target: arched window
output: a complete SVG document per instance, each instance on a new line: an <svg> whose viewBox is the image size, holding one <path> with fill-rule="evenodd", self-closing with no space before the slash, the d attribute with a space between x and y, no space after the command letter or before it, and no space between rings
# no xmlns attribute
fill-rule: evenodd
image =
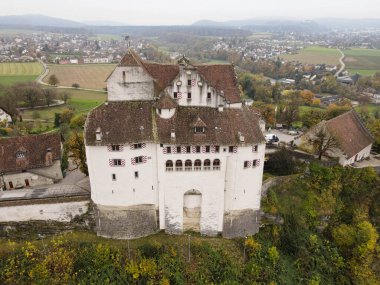
<svg viewBox="0 0 380 285"><path fill-rule="evenodd" d="M166 171L173 171L173 161L169 160L167 160L166 163Z"/></svg>
<svg viewBox="0 0 380 285"><path fill-rule="evenodd" d="M195 159L194 166L194 170L196 171L200 171L201 169L201 164L202 164L201 160L197 159L196 161Z"/></svg>
<svg viewBox="0 0 380 285"><path fill-rule="evenodd" d="M190 160L186 160L185 163L185 171L192 171L192 161Z"/></svg>
<svg viewBox="0 0 380 285"><path fill-rule="evenodd" d="M205 159L207 160L204 160L204 170L210 170L211 168L211 161L209 159Z"/></svg>
<svg viewBox="0 0 380 285"><path fill-rule="evenodd" d="M183 164L181 160L177 160L175 164L175 170L178 171L182 171L183 169Z"/></svg>
<svg viewBox="0 0 380 285"><path fill-rule="evenodd" d="M220 160L219 159L215 159L213 162L213 170L220 170Z"/></svg>

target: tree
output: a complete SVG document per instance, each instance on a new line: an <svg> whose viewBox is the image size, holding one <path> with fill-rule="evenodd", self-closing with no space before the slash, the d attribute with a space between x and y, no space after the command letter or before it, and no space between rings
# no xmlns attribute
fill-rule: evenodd
<svg viewBox="0 0 380 285"><path fill-rule="evenodd" d="M53 74L49 77L48 81L49 85L56 86L59 82L59 81L56 75L54 74Z"/></svg>
<svg viewBox="0 0 380 285"><path fill-rule="evenodd" d="M71 97L71 94L69 92L63 91L65 92L60 93L60 97L63 102L64 100L65 105Z"/></svg>
<svg viewBox="0 0 380 285"><path fill-rule="evenodd" d="M56 93L55 90L49 89L43 89L42 92L46 105L49 107L52 102L53 102L56 97Z"/></svg>
<svg viewBox="0 0 380 285"><path fill-rule="evenodd" d="M327 128L326 123L327 122L323 121L310 130L305 136L305 139L310 143L318 157L319 160L321 160L323 155L324 155L329 151L330 151L339 146L338 142L333 134Z"/></svg>
<svg viewBox="0 0 380 285"><path fill-rule="evenodd" d="M76 169L78 169L83 173L88 176L88 169L86 160L86 156L84 138L83 134L78 132L74 131L70 137L68 141L68 151L72 159L74 164L76 165Z"/></svg>
<svg viewBox="0 0 380 285"><path fill-rule="evenodd" d="M299 106L294 104L289 104L291 105L286 106L283 111L281 115L282 121L286 123L288 125L286 126L291 126L299 117Z"/></svg>
<svg viewBox="0 0 380 285"><path fill-rule="evenodd" d="M32 108L36 106L41 99L41 95L42 95L41 89L37 84L33 83L31 84L30 84L23 86L22 87L21 91L24 99L28 104Z"/></svg>

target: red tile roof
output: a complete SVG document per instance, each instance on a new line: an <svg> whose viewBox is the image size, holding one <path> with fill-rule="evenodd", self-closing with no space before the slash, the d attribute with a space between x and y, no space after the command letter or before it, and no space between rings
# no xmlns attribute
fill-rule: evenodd
<svg viewBox="0 0 380 285"><path fill-rule="evenodd" d="M89 115L87 119L85 131L86 145L93 145L124 144L142 142L149 142L175 144L209 144L236 145L240 144L238 133L240 132L245 138L245 143L250 144L262 143L265 140L259 126L259 118L253 110L247 107L240 109L225 108L223 112L219 112L217 108L203 107L177 107L175 115L170 119L162 119L156 115L153 101L141 101L137 102L128 101L124 102L109 102L108 105L104 104L92 111ZM205 133L200 135L194 133L193 124L200 118L205 126ZM95 140L95 134L98 127L102 132L102 139L100 143ZM171 134L173 129L177 135L174 143Z"/></svg>
<svg viewBox="0 0 380 285"><path fill-rule="evenodd" d="M9 172L13 172L50 166L46 164L46 155L49 149L51 152L53 161L61 159L61 136L58 134L44 134L40 135L24 136L0 139L0 171ZM21 151L25 156L22 158L17 158L15 154Z"/></svg>
<svg viewBox="0 0 380 285"><path fill-rule="evenodd" d="M238 83L235 74L233 66L226 64L220 65L198 65L197 69L199 73L206 81L210 85L216 89L219 93L223 92L223 96L232 103L236 103L241 101L239 88L238 87Z"/></svg>
<svg viewBox="0 0 380 285"><path fill-rule="evenodd" d="M339 148L350 158L354 156L362 150L367 147L374 142L374 140L370 132L366 128L356 112L352 110L345 113L326 122L327 128L334 136L337 140L339 144Z"/></svg>
<svg viewBox="0 0 380 285"><path fill-rule="evenodd" d="M155 105L156 108L163 109L172 109L177 107L178 105L172 97L171 99L171 96L166 93L162 95L161 96L158 100Z"/></svg>

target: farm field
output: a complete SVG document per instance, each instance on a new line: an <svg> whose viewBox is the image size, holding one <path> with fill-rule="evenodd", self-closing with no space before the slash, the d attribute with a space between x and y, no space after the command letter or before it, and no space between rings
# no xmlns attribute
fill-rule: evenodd
<svg viewBox="0 0 380 285"><path fill-rule="evenodd" d="M30 63L0 63L0 84L7 86L11 85L15 83L32 81L36 79L38 75L40 75L43 71L43 67L40 63L36 62Z"/></svg>
<svg viewBox="0 0 380 285"><path fill-rule="evenodd" d="M352 74L357 73L366 76L370 76L380 71L380 49L371 49L354 48L348 49L343 51L345 55L344 61L346 65L346 69Z"/></svg>
<svg viewBox="0 0 380 285"><path fill-rule="evenodd" d="M116 65L114 64L87 64L83 65L48 65L49 70L49 74L42 80L47 83L50 75L55 74L59 81L58 85L63 86L67 86L71 87L75 83L79 84L81 88L84 88L100 90L104 89L106 85L105 81L109 75L114 69Z"/></svg>
<svg viewBox="0 0 380 285"><path fill-rule="evenodd" d="M327 48L323 47L315 46L310 46L299 51L298 54L290 55L281 55L280 57L288 61L296 61L307 64L317 64L338 65L339 63L339 59L341 56L340 52L336 49Z"/></svg>

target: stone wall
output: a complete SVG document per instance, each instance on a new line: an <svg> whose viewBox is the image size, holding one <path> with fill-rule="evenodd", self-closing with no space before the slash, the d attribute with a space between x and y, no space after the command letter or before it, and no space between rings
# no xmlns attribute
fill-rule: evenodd
<svg viewBox="0 0 380 285"><path fill-rule="evenodd" d="M126 207L119 207L96 205L95 213L96 227L97 234L103 237L119 239L132 239L147 236L153 234L158 231L156 206L152 205L142 205Z"/></svg>
<svg viewBox="0 0 380 285"><path fill-rule="evenodd" d="M255 234L259 231L260 223L260 210L245 209L247 210L240 210L225 212L224 216L223 235L224 238L229 238L242 237L251 235Z"/></svg>

